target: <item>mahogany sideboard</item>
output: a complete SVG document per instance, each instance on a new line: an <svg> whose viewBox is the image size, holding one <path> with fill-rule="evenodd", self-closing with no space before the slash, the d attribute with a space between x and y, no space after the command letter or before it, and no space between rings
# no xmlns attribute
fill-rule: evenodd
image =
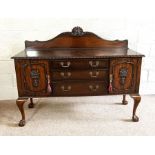
<svg viewBox="0 0 155 155"><path fill-rule="evenodd" d="M25 48L23 51L12 57L14 60L16 73L18 92L19 97L16 102L23 118L19 122L19 126L25 126L25 115L23 106L26 101L30 98L29 108L33 108L33 98L45 97L78 96L88 96L111 95L115 95L122 94L123 96L122 104L127 104L126 98L126 94L128 94L134 99L134 103L132 115L132 121L138 122L139 118L136 114L136 110L140 102L141 98L139 94L140 77L141 69L141 63L143 55L128 48L128 40L114 40L112 41L104 39L91 32L85 32L79 27L74 27L71 32L65 32L48 41L25 41Z"/></svg>

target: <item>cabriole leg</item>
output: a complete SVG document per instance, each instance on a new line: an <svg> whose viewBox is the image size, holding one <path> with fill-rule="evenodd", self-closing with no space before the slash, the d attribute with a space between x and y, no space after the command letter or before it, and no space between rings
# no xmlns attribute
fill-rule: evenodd
<svg viewBox="0 0 155 155"><path fill-rule="evenodd" d="M34 108L33 98L30 98L30 103L28 104L28 108Z"/></svg>
<svg viewBox="0 0 155 155"><path fill-rule="evenodd" d="M133 97L134 103L133 109L132 120L134 122L138 122L139 121L139 117L136 115L136 111L139 104L141 100L141 96L139 95L131 95L132 99Z"/></svg>
<svg viewBox="0 0 155 155"><path fill-rule="evenodd" d="M127 95L123 94L123 98L122 103L123 105L127 105L128 103L127 99L126 101L126 96Z"/></svg>
<svg viewBox="0 0 155 155"><path fill-rule="evenodd" d="M25 117L24 106L23 108L25 101L26 103L27 99L18 99L17 98L16 103L18 107L20 112L21 112L22 118L19 122L18 126L19 125L21 127L23 127L24 126L26 122L25 121Z"/></svg>

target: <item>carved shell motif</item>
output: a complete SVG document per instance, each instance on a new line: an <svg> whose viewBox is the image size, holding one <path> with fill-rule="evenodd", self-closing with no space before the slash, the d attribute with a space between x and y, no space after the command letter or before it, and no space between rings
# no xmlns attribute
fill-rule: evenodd
<svg viewBox="0 0 155 155"><path fill-rule="evenodd" d="M84 35L83 29L82 28L77 26L78 27L74 27L72 30L72 35L75 36L80 36Z"/></svg>

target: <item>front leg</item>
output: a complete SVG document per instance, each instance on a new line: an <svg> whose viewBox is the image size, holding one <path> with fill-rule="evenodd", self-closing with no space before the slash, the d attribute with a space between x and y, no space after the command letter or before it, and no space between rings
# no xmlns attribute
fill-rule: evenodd
<svg viewBox="0 0 155 155"><path fill-rule="evenodd" d="M18 99L17 98L16 103L21 113L22 117L22 119L20 120L18 125L21 127L23 127L25 124L25 117L24 106L23 108L25 101L26 103L27 99Z"/></svg>
<svg viewBox="0 0 155 155"><path fill-rule="evenodd" d="M139 104L141 100L141 96L139 95L131 95L131 96L134 100L133 112L132 117L132 121L134 122L138 122L139 121L139 117L136 115L136 111Z"/></svg>

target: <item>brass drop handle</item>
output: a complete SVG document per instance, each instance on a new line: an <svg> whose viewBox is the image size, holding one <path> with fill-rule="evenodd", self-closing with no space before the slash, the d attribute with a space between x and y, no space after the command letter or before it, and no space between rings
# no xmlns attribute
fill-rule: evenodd
<svg viewBox="0 0 155 155"><path fill-rule="evenodd" d="M92 71L90 72L89 73L92 78L94 78L98 77L99 73L99 71L97 71L96 70L95 75Z"/></svg>
<svg viewBox="0 0 155 155"><path fill-rule="evenodd" d="M89 89L92 91L97 91L97 90L99 87L99 85L94 85L96 86L90 85L89 84Z"/></svg>
<svg viewBox="0 0 155 155"><path fill-rule="evenodd" d="M47 92L52 92L52 88L50 79L50 75L46 75L47 79Z"/></svg>
<svg viewBox="0 0 155 155"><path fill-rule="evenodd" d="M93 67L98 67L99 65L99 61L89 61L90 66Z"/></svg>
<svg viewBox="0 0 155 155"><path fill-rule="evenodd" d="M71 86L67 86L66 89L64 85L62 86L61 87L62 91L67 92L71 90Z"/></svg>
<svg viewBox="0 0 155 155"><path fill-rule="evenodd" d="M112 87L113 75L111 73L109 76L109 90L108 88L109 92L112 92Z"/></svg>
<svg viewBox="0 0 155 155"><path fill-rule="evenodd" d="M60 74L63 78L67 78L71 76L71 72L68 72L64 73L66 72L61 72Z"/></svg>
<svg viewBox="0 0 155 155"><path fill-rule="evenodd" d="M66 63L64 62L60 62L61 67L66 68L68 68L70 66L71 62L67 61Z"/></svg>

